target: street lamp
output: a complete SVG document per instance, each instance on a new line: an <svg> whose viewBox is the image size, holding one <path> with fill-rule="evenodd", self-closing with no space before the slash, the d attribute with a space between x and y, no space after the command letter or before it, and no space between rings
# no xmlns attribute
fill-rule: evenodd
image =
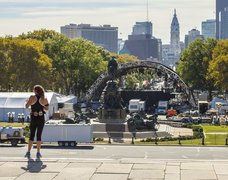
<svg viewBox="0 0 228 180"><path fill-rule="evenodd" d="M222 105L220 104L222 103L218 103L217 105L216 103L216 106L218 110L217 115L217 120L219 124L220 122L219 123L220 119L220 110Z"/></svg>

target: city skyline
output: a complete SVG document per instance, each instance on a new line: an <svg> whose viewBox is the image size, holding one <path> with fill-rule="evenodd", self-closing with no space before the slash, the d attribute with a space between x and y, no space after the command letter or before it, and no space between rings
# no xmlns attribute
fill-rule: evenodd
<svg viewBox="0 0 228 180"><path fill-rule="evenodd" d="M55 31L60 32L60 27L70 23L81 24L79 23L91 24L95 26L100 25L109 24L112 26L118 27L119 34L119 38L126 40L128 36L132 33L132 29L136 21L142 22L147 20L147 0L142 1L134 0L109 0L108 2L104 0L87 0L86 2L82 0L66 0L64 1L56 0L0 0L1 4L0 11L0 24L1 22L0 36L11 35L16 36L24 32L25 33L29 31L38 30L42 28L55 30ZM149 11L148 18L153 24L153 33L156 38L162 39L162 43L165 44L170 43L170 28L174 10L175 8L177 11L177 15L180 25L180 40L184 42L184 37L191 29L196 28L201 31L201 22L207 19L215 19L215 0L193 0L189 1L185 0L148 0L149 4Z"/></svg>

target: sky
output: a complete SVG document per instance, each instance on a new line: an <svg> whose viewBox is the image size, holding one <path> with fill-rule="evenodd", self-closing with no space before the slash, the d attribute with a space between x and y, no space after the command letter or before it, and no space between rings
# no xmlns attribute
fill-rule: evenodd
<svg viewBox="0 0 228 180"><path fill-rule="evenodd" d="M0 36L11 35L15 36L30 31L42 29L42 28L54 30L60 33L60 27L71 23L76 24L80 24L82 23L97 26L108 24L114 27L118 27L118 34L119 38L127 39L128 35L132 34L132 28L136 21L139 22L147 21L147 0L0 0ZM196 28L201 31L201 22L207 19L215 19L215 0L148 0L148 18L153 24L153 36L161 39L163 44L169 43L170 39L170 27L174 12L175 7L180 26L180 37L181 41L184 41L184 35L188 33L191 29Z"/></svg>

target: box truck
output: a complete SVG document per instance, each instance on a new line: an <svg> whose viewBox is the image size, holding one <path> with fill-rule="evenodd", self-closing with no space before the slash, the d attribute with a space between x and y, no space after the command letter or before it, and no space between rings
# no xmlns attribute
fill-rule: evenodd
<svg viewBox="0 0 228 180"><path fill-rule="evenodd" d="M62 124L66 121L62 120L64 121L59 120L55 122L51 120L50 120L48 121L47 121L44 127L42 135L42 142L46 143L45 142L49 143L54 142L58 143L59 146L75 146L79 143L89 143L93 142L93 131L92 124L88 123L89 124L84 123L68 124Z"/></svg>

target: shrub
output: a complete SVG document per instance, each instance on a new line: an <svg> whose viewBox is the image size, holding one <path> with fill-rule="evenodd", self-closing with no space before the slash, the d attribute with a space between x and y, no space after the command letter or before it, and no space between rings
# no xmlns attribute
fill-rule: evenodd
<svg viewBox="0 0 228 180"><path fill-rule="evenodd" d="M95 138L95 141L104 141L104 138Z"/></svg>

